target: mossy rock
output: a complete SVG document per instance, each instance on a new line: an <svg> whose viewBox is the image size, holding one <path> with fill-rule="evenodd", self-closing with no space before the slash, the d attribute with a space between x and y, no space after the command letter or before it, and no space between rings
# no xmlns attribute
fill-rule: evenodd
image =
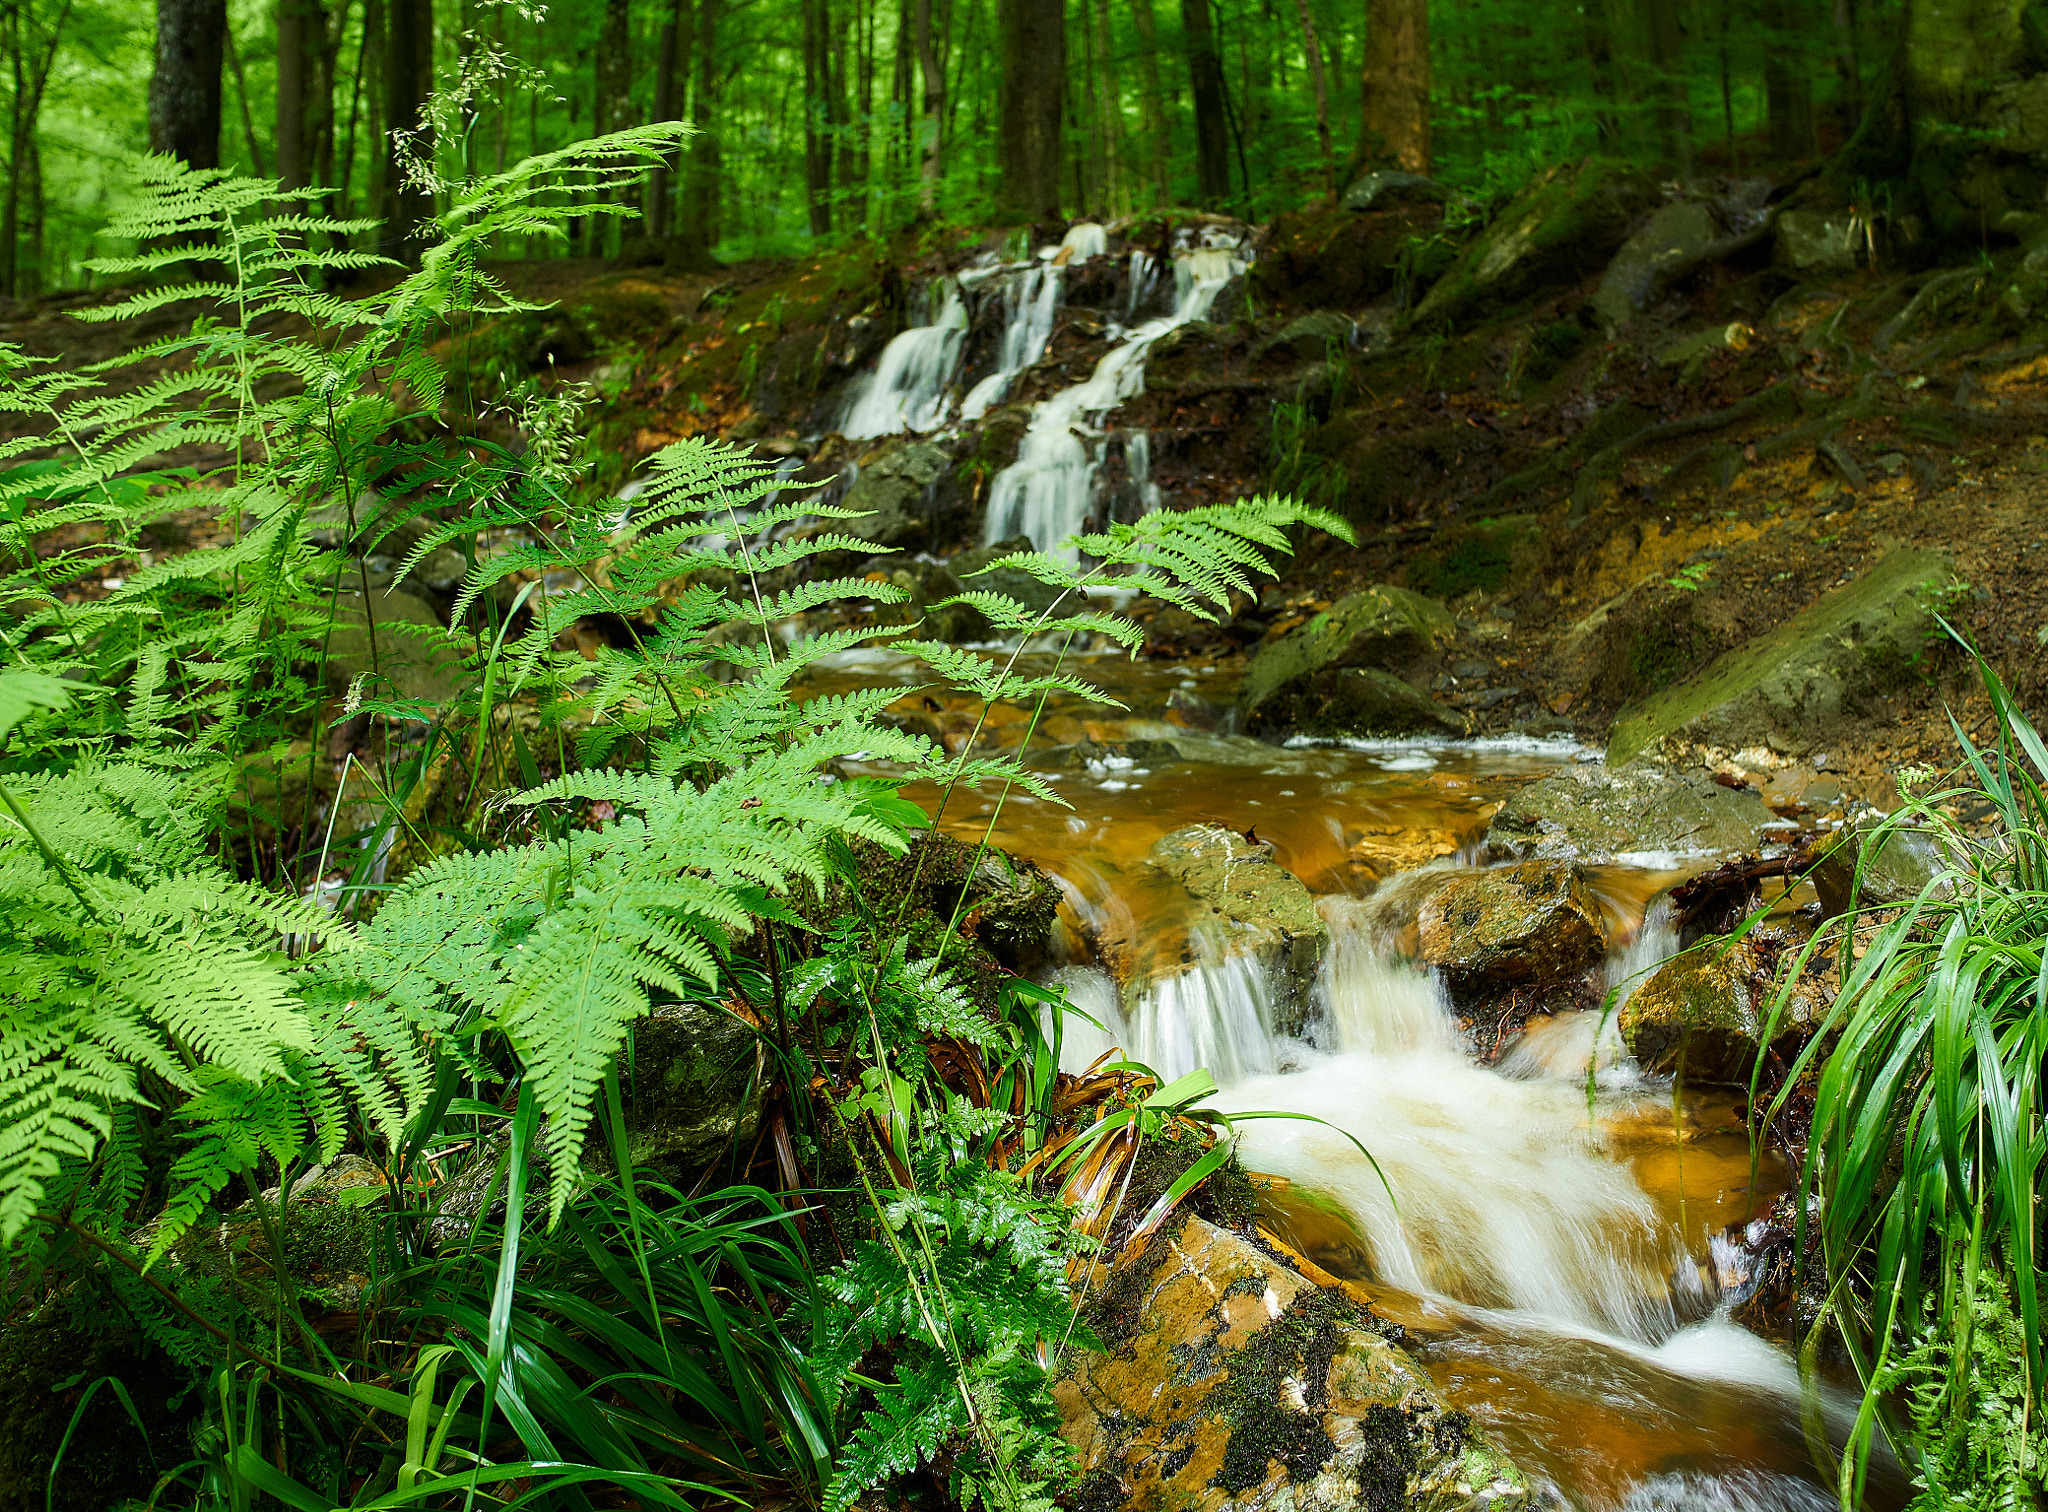
<svg viewBox="0 0 2048 1512"><path fill-rule="evenodd" d="M1389 672L1415 672L1427 669L1456 638L1455 622L1444 606L1409 590L1382 585L1348 595L1304 624L1260 648L1253 657L1240 684L1238 703L1250 728L1301 727L1300 712L1294 707L1317 676L1351 668L1369 668ZM1380 698L1397 710L1403 705L1399 694L1387 693ZM1370 699L1375 695L1361 691L1357 697Z"/></svg>
<svg viewBox="0 0 2048 1512"><path fill-rule="evenodd" d="M1529 556L1541 533L1535 517L1523 515L1499 519L1487 519L1442 530L1427 548L1410 557L1405 567L1412 588L1433 599L1449 601L1475 590L1489 594L1497 593L1507 584L1520 558Z"/></svg>
<svg viewBox="0 0 2048 1512"><path fill-rule="evenodd" d="M1440 329L1465 324L1547 288L1576 283L1601 269L1625 241L1634 218L1655 201L1655 184L1627 165L1596 158L1548 169L1496 216L1485 232L1462 252L1456 264L1436 282L1408 319L1412 329Z"/></svg>
<svg viewBox="0 0 2048 1512"><path fill-rule="evenodd" d="M1782 968L1797 952L1779 952L1752 936L1724 944L1704 945L1666 961L1631 994L1621 1009L1619 1028L1643 1070L1660 1075L1683 1075L1687 1080L1748 1085L1761 1048L1787 1035L1802 1040L1823 1020L1840 976L1833 956L1819 956L1797 982L1768 1040L1764 1034Z"/></svg>
<svg viewBox="0 0 2048 1512"><path fill-rule="evenodd" d="M1648 753L1691 754L1701 749L1738 749L1764 744L1785 755L1806 756L1835 743L1843 722L1871 709L1877 695L1909 682L1926 667L1938 633L1930 614L1956 582L1949 560L1937 551L1903 549L1888 553L1857 581L1834 591L1774 629L1722 655L1696 675L1625 708L1616 719L1606 751L1609 765L1619 767Z"/></svg>
<svg viewBox="0 0 2048 1512"><path fill-rule="evenodd" d="M835 529L877 545L900 546L927 541L932 533L932 511L927 506L927 495L952 466L951 450L937 442L914 439L892 439L871 455L841 501L844 507L865 512L857 517L835 522Z"/></svg>
<svg viewBox="0 0 2048 1512"><path fill-rule="evenodd" d="M1729 855L1753 851L1774 816L1754 790L1731 790L1699 775L1676 773L1644 762L1617 770L1594 762L1571 764L1512 793L1490 822L1486 837L1488 853L1496 857L1605 859L1648 852L1692 852Z"/></svg>
<svg viewBox="0 0 2048 1512"><path fill-rule="evenodd" d="M1548 988L1566 985L1599 961L1605 948L1599 909L1571 862L1531 861L1505 867L1465 869L1448 873L1446 882L1426 900L1419 914L1420 958L1442 974L1454 993L1524 985Z"/></svg>
<svg viewBox="0 0 2048 1512"><path fill-rule="evenodd" d="M330 685L341 690L361 680L368 698L393 697L425 704L441 704L454 699L463 679L460 668L461 650L446 644L440 613L424 599L404 591L372 592L366 601L360 591L344 588L335 594L332 627L326 635L324 667Z"/></svg>
<svg viewBox="0 0 2048 1512"><path fill-rule="evenodd" d="M1440 202L1413 200L1375 204L1367 211L1325 207L1277 216L1248 278L1259 309L1283 311L1325 309L1356 310L1395 291L1405 259L1440 226L1444 214Z"/></svg>
<svg viewBox="0 0 2048 1512"><path fill-rule="evenodd" d="M1662 278L1675 269L1699 257L1714 243L1720 228L1707 204L1683 202L1659 208L1617 251L1601 279L1592 301L1595 311L1610 327L1623 323L1641 309Z"/></svg>

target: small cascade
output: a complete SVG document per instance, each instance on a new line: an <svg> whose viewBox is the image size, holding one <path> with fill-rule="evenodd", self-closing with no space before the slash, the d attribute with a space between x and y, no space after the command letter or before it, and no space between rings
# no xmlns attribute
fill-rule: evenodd
<svg viewBox="0 0 2048 1512"><path fill-rule="evenodd" d="M1218 294L1242 266L1228 248L1200 248L1175 259L1176 302L1172 314L1147 322L1125 333L1126 339L1103 355L1088 379L1039 403L1021 444L1018 461L998 475L991 487L984 538L989 544L1024 534L1041 550L1074 557L1061 543L1084 527L1092 508L1096 463L1092 442L1100 434L1096 424L1105 413L1143 390L1145 356L1156 342L1181 325L1207 316Z"/></svg>
<svg viewBox="0 0 2048 1512"><path fill-rule="evenodd" d="M1430 974L1396 964L1375 926L1380 911L1360 899L1329 897L1319 901L1319 911L1330 926L1332 943L1317 983L1316 997L1326 1044L1340 1052L1385 1055L1424 1051L1456 1054L1460 1049L1458 1029L1443 985Z"/></svg>
<svg viewBox="0 0 2048 1512"><path fill-rule="evenodd" d="M1083 1073L1107 1052L1124 1049L1128 1037L1120 1010L1118 989L1110 973L1094 967L1066 967L1055 973L1053 984L1065 988L1069 1010L1063 1017L1059 1068L1074 1075ZM1051 1008L1042 1009L1041 1027L1050 1033Z"/></svg>
<svg viewBox="0 0 2048 1512"><path fill-rule="evenodd" d="M1150 513L1159 507L1162 497L1160 487L1151 480L1150 438L1148 430L1133 427L1124 430L1124 453L1126 470L1141 513Z"/></svg>
<svg viewBox="0 0 2048 1512"><path fill-rule="evenodd" d="M1272 1023L1270 992L1263 962L1255 956L1238 954L1200 962L1187 970L1153 981L1132 1007L1128 1018L1132 1057L1170 1080L1205 1066L1223 1086L1279 1069Z"/></svg>
<svg viewBox="0 0 2048 1512"><path fill-rule="evenodd" d="M982 418L989 408L1002 401L1016 377L1040 358L1050 338L1060 296L1061 269L1046 263L1020 269L1005 275L1003 286L1006 318L997 371L977 383L962 402L961 417L969 421Z"/></svg>
<svg viewBox="0 0 2048 1512"><path fill-rule="evenodd" d="M1128 289L1124 315L1127 322L1150 299L1158 280L1158 269L1156 259L1144 249L1134 249L1131 254L1128 281Z"/></svg>
<svg viewBox="0 0 2048 1512"><path fill-rule="evenodd" d="M1107 254L1107 232L1103 226L1094 222L1078 222L1068 228L1052 259L1057 263L1068 264Z"/></svg>
<svg viewBox="0 0 2048 1512"><path fill-rule="evenodd" d="M936 281L937 313L930 324L913 327L898 334L883 351L876 371L854 398L839 429L847 438L862 439L909 430L921 432L935 430L945 421L949 407L948 385L957 367L968 326L968 311L957 282L947 278Z"/></svg>

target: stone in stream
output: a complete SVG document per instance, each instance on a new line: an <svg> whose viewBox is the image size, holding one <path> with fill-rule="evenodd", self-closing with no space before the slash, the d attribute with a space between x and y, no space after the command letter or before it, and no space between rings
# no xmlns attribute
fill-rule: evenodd
<svg viewBox="0 0 2048 1512"><path fill-rule="evenodd" d="M1748 1084L1782 974L1797 957L1797 941L1781 941L1759 930L1733 942L1704 944L1666 961L1629 996L1619 1013L1622 1035L1644 1071L1656 1074L1682 1074L1687 1080ZM1832 952L1824 948L1798 979L1771 1041L1788 1036L1803 1041L1823 1019L1840 978Z"/></svg>
<svg viewBox="0 0 2048 1512"><path fill-rule="evenodd" d="M1939 634L1931 616L1957 581L1947 557L1931 550L1899 549L1886 554L1858 580L1833 592L1772 630L1722 655L1698 674L1621 710L1611 731L1607 753L1609 765L1618 768L1648 753L1694 759L1706 751L1740 749L1762 744L1783 755L1804 756L1832 745L1843 720L1872 712L1886 689L1902 686L1921 673Z"/></svg>
<svg viewBox="0 0 2048 1512"><path fill-rule="evenodd" d="M931 535L931 521L925 505L928 490L943 476L953 460L948 448L932 441L894 440L884 443L863 467L841 502L844 507L865 512L860 517L834 522L834 529L875 544L894 546L926 540Z"/></svg>
<svg viewBox="0 0 2048 1512"><path fill-rule="evenodd" d="M1344 597L1304 624L1260 647L1249 663L1239 688L1238 703L1246 727L1257 733L1299 733L1317 736L1464 734L1468 728L1462 716L1441 707L1406 678L1427 676L1456 637L1456 622L1444 606L1407 590L1381 585Z"/></svg>
<svg viewBox="0 0 2048 1512"><path fill-rule="evenodd" d="M1585 889L1574 866L1557 861L1532 861L1505 867L1460 869L1444 873L1446 880L1424 903L1419 914L1420 959L1440 971L1454 994L1522 985L1546 987L1564 984L1600 961L1605 945L1597 906Z"/></svg>
<svg viewBox="0 0 2048 1512"><path fill-rule="evenodd" d="M1700 852L1726 855L1752 852L1775 817L1753 789L1730 789L1700 775L1676 773L1641 761L1621 770L1591 761L1567 766L1513 793L1494 816L1486 833L1487 853L1497 858L1566 858L1599 859L1658 852Z"/></svg>
<svg viewBox="0 0 2048 1512"><path fill-rule="evenodd" d="M1064 1436L1077 1452L1081 1479L1070 1504L1128 1512L1373 1512L1409 1507L1443 1509L1527 1506L1538 1500L1527 1479L1461 1412L1446 1408L1420 1367L1387 1334L1399 1335L1345 1294L1319 1285L1232 1232L1191 1216L1180 1230L1126 1250L1104 1289L1093 1320L1108 1352L1084 1354L1054 1390Z"/></svg>

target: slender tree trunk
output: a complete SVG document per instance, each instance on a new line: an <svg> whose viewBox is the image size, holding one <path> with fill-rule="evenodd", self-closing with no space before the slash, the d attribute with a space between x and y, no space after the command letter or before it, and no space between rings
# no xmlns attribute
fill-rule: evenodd
<svg viewBox="0 0 2048 1512"><path fill-rule="evenodd" d="M944 154L942 136L946 99L945 69L935 41L932 12L933 0L915 0L914 20L915 41L922 84L922 159L919 169L919 209L926 214L936 213L944 172Z"/></svg>
<svg viewBox="0 0 2048 1512"><path fill-rule="evenodd" d="M593 131L599 136L618 131L630 124L630 92L632 77L632 41L628 0L606 0L599 38L599 49L594 72ZM589 218L589 239L591 255L608 255L624 228L613 215L594 215ZM614 192L630 200L632 189L624 187Z"/></svg>
<svg viewBox="0 0 2048 1512"><path fill-rule="evenodd" d="M1319 145L1323 166L1325 195L1333 199L1336 194L1335 165L1329 115L1329 100L1321 47L1309 0L1295 0L1304 42L1304 50L1313 87Z"/></svg>
<svg viewBox="0 0 2048 1512"><path fill-rule="evenodd" d="M1730 49L1730 38L1734 0L1721 0L1719 23L1718 54L1720 91L1724 124L1724 137L1728 167L1731 172L1739 169L1740 161L1734 122L1732 90L1732 71Z"/></svg>
<svg viewBox="0 0 2048 1512"><path fill-rule="evenodd" d="M1692 120L1686 92L1687 82L1683 66L1679 0L1639 0L1647 47L1658 132L1663 153L1682 180L1692 177Z"/></svg>
<svg viewBox="0 0 2048 1512"><path fill-rule="evenodd" d="M386 142L382 214L381 249L385 255L407 263L418 260L416 232L432 218L434 199L426 176L433 168L434 144L430 128L420 115L431 86L433 19L431 0L385 0L387 13L383 83Z"/></svg>
<svg viewBox="0 0 2048 1512"><path fill-rule="evenodd" d="M1614 143L1620 135L1619 114L1620 90L1617 82L1609 7L1610 0L1582 0L1581 13L1585 52L1589 65L1596 104L1595 125L1598 141L1604 146Z"/></svg>
<svg viewBox="0 0 2048 1512"><path fill-rule="evenodd" d="M1849 116L1847 129L1853 132L1860 122L1864 108L1862 71L1855 0L1834 0L1832 14L1836 45L1836 64L1842 99Z"/></svg>
<svg viewBox="0 0 2048 1512"><path fill-rule="evenodd" d="M47 290L44 272L44 250L46 222L44 189L38 135L32 127L25 142L26 162L26 224L23 237L24 253L16 279L18 296L24 298L35 298Z"/></svg>
<svg viewBox="0 0 2048 1512"><path fill-rule="evenodd" d="M251 176L259 178L266 177L265 159L253 125L253 117L244 69L231 30L222 39L230 74L234 80L239 113L244 132L244 145L249 158Z"/></svg>
<svg viewBox="0 0 2048 1512"><path fill-rule="evenodd" d="M1411 173L1428 175L1432 163L1429 112L1431 73L1428 0L1368 0L1368 26L1364 61L1361 73L1362 130L1359 157L1362 162L1385 162Z"/></svg>
<svg viewBox="0 0 2048 1512"><path fill-rule="evenodd" d="M1123 157L1122 94L1118 69L1115 65L1114 38L1109 0L1096 0L1095 13L1099 91L1098 108L1103 145L1105 211L1114 216L1129 209L1130 196L1126 184L1128 169Z"/></svg>
<svg viewBox="0 0 2048 1512"><path fill-rule="evenodd" d="M282 189L304 188L313 181L317 125L313 109L326 30L325 19L319 0L278 0L276 15L277 53L276 118L273 138L277 178Z"/></svg>
<svg viewBox="0 0 2048 1512"><path fill-rule="evenodd" d="M214 168L220 165L223 45L227 32L226 0L158 0L156 54L149 95L149 135L151 151L169 154L196 168Z"/></svg>
<svg viewBox="0 0 2048 1512"><path fill-rule="evenodd" d="M1230 198L1229 131L1222 65L1215 43L1208 0L1181 0L1183 36L1195 121L1198 203L1205 209L1220 209Z"/></svg>
<svg viewBox="0 0 2048 1512"><path fill-rule="evenodd" d="M654 106L655 120L665 122L679 118L686 88L694 39L694 16L688 0L671 0L669 13L663 25L657 52ZM658 239L668 236L671 224L672 182L678 158L678 150L664 152L650 175L647 214L650 235Z"/></svg>
<svg viewBox="0 0 2048 1512"><path fill-rule="evenodd" d="M1001 29L1000 127L997 135L997 219L1012 224L1061 218L1062 123L1066 58L1064 0L998 0Z"/></svg>
<svg viewBox="0 0 2048 1512"><path fill-rule="evenodd" d="M699 131L691 143L681 238L692 259L703 267L715 265L711 252L719 237L720 204L723 188L723 160L720 142L719 74L717 68L717 38L726 0L700 0L695 36L696 68L694 123Z"/></svg>
<svg viewBox="0 0 2048 1512"><path fill-rule="evenodd" d="M1138 33L1141 89L1141 116L1147 141L1154 206L1162 207L1169 203L1171 192L1167 151L1167 127L1159 59L1159 49L1153 0L1131 0L1133 22Z"/></svg>
<svg viewBox="0 0 2048 1512"><path fill-rule="evenodd" d="M804 134L806 181L810 226L813 236L828 235L831 229L831 163L828 109L826 99L823 29L820 14L822 0L802 0L804 71Z"/></svg>
<svg viewBox="0 0 2048 1512"><path fill-rule="evenodd" d="M1810 159L1818 150L1812 81L1791 9L1783 0L1765 0L1762 17L1765 27L1765 89L1770 153L1775 160L1784 161Z"/></svg>

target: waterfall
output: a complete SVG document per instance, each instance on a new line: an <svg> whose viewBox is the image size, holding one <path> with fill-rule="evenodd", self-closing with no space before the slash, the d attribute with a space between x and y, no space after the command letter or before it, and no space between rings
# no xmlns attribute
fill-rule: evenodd
<svg viewBox="0 0 2048 1512"><path fill-rule="evenodd" d="M958 363L968 324L967 309L958 286L952 279L937 280L939 310L933 323L904 330L886 346L875 373L854 398L840 428L845 437L861 439L908 430L931 431L944 422L949 405L947 386Z"/></svg>
<svg viewBox="0 0 2048 1512"><path fill-rule="evenodd" d="M977 420L1005 397L1014 378L1040 358L1050 337L1059 299L1061 269L1049 264L1020 269L1006 276L1002 287L1007 317L996 371L976 384L962 403L962 419Z"/></svg>
<svg viewBox="0 0 2048 1512"><path fill-rule="evenodd" d="M1246 1077L1274 1072L1278 1067L1265 965L1256 955L1239 954L1201 961L1184 971L1152 981L1130 1007L1131 1055L1168 1081L1205 1066L1220 1083L1228 1085Z"/></svg>
<svg viewBox="0 0 2048 1512"><path fill-rule="evenodd" d="M1134 249L1131 253L1125 314L1127 322L1150 297L1156 284L1158 271L1155 259L1144 249Z"/></svg>
<svg viewBox="0 0 2048 1512"><path fill-rule="evenodd" d="M1160 487L1151 480L1150 436L1145 428L1131 427L1124 431L1124 452L1127 473L1137 500L1141 515L1158 509L1162 497Z"/></svg>
<svg viewBox="0 0 2048 1512"><path fill-rule="evenodd" d="M1159 339L1190 321L1206 317L1224 286L1242 266L1228 249L1201 248L1175 259L1175 305L1171 314L1139 325L1100 358L1089 378L1037 404L1021 445L1018 460L997 476L991 488L984 537L989 544L1024 534L1041 550L1074 559L1076 553L1061 543L1085 526L1092 508L1096 461L1090 441L1100 433L1092 421L1143 390L1145 355Z"/></svg>
<svg viewBox="0 0 2048 1512"><path fill-rule="evenodd" d="M1072 1074L1082 1074L1105 1052L1125 1049L1128 1037L1120 1010L1115 982L1107 972L1095 967L1064 967L1054 975L1054 985L1065 987L1070 1010L1063 1016L1059 1068ZM1041 1029L1050 1034L1051 1010L1048 1006L1041 1011Z"/></svg>
<svg viewBox="0 0 2048 1512"><path fill-rule="evenodd" d="M1096 222L1077 222L1067 230L1054 256L1056 262L1071 264L1107 254L1107 233L1105 228Z"/></svg>

